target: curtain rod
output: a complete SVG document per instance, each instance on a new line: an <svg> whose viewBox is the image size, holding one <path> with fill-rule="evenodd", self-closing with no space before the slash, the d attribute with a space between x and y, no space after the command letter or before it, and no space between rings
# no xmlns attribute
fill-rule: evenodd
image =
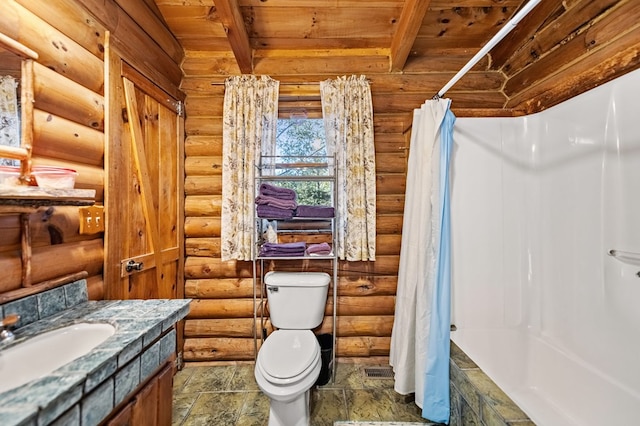
<svg viewBox="0 0 640 426"><path fill-rule="evenodd" d="M320 84L319 80L318 82L296 82L298 83L290 82L281 82L281 81L278 83L285 85L318 85ZM225 85L225 82L211 82L210 85L214 86L219 85Z"/></svg>
<svg viewBox="0 0 640 426"><path fill-rule="evenodd" d="M320 81L316 82L284 82L280 81L279 83L282 85L320 85ZM211 82L210 85L214 86L221 85L225 85L225 82ZM367 78L366 80L369 84L373 84L371 80Z"/></svg>
<svg viewBox="0 0 640 426"><path fill-rule="evenodd" d="M463 67L433 98L442 98L447 91L461 78L489 51L506 36L509 32L513 30L522 19L537 5L542 1L540 0L530 0L506 25L502 27L480 51L466 64Z"/></svg>

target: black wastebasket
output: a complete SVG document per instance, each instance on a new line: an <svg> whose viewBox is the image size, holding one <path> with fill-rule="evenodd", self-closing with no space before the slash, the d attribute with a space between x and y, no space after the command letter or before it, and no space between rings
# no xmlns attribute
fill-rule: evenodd
<svg viewBox="0 0 640 426"><path fill-rule="evenodd" d="M321 358L322 364L320 373L318 378L314 386L322 386L328 383L332 375L332 371L333 365L332 366L333 348L333 338L332 334L321 334L316 336L319 343L321 351Z"/></svg>

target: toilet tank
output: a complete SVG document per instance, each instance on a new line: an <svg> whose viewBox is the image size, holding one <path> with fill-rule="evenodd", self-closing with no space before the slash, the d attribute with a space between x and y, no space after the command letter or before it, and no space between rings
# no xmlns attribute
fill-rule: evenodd
<svg viewBox="0 0 640 426"><path fill-rule="evenodd" d="M330 278L329 274L321 272L289 272L271 271L264 275L264 281L266 286L270 320L273 326L283 329L312 329L320 325L323 320Z"/></svg>

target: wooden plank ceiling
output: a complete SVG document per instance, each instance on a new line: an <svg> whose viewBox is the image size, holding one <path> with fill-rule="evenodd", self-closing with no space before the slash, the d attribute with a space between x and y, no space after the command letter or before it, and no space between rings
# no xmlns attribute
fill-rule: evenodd
<svg viewBox="0 0 640 426"><path fill-rule="evenodd" d="M377 111L394 112L415 107L432 96L525 4L526 0L177 0L154 0L158 11L185 50L183 70L187 78L207 78L213 82L222 82L227 76L245 73L270 75L286 84L315 82L340 75L365 74L372 82L372 90L392 95L378 101ZM505 115L530 112L542 109L576 94L577 89L552 87L543 81L559 77L568 78L589 71L587 66L575 68L576 64L609 45L609 57L613 40L620 44L626 33L631 40L638 35L638 2L631 0L545 0L502 42L448 93L460 109L478 110L474 115ZM592 78L591 87L638 66L636 59L623 65L621 59L611 64L616 71L600 78ZM607 21L607 16L628 20L625 28ZM572 40L567 59L563 54ZM530 89L538 83L542 84L538 91ZM637 50L637 46L626 46L628 58L628 49ZM586 40L589 30L593 36Z"/></svg>

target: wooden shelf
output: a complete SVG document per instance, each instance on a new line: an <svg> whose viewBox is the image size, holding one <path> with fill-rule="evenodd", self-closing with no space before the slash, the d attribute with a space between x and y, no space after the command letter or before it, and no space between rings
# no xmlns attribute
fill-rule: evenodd
<svg viewBox="0 0 640 426"><path fill-rule="evenodd" d="M334 217L305 217L295 216L285 219L261 217L257 216L257 207L254 211L253 259L254 311L254 322L258 325L254 329L254 359L257 359L258 349L258 338L263 342L266 337L265 319L269 316L265 311L266 295L264 277L271 261L299 261L301 270L306 272L310 270L322 271L328 270L328 266L320 267L313 263L307 270L307 262L319 260L329 262L331 269L330 291L332 299L332 335L331 383L335 382L338 288L337 223L337 211L334 205ZM337 200L337 181L335 156L262 156L255 179L256 192L260 192L260 186L265 182L326 182L330 185L327 191L331 191L333 201ZM305 254L301 256L260 256L262 246L266 241L263 235L272 223L277 236L286 236L285 240L290 241L289 235L296 234L309 237L304 240L316 240L317 235L326 235L319 240L331 240L331 253L327 255L311 255ZM316 175L298 175L276 174L282 172L304 168L326 170L326 174ZM279 160L284 158L297 160L284 162ZM295 241L303 240L295 237Z"/></svg>
<svg viewBox="0 0 640 426"><path fill-rule="evenodd" d="M34 186L5 186L0 188L0 214L19 214L20 218L21 240L22 282L22 288L14 294L31 294L32 280L32 244L29 223L29 216L41 207L50 206L89 206L95 204L95 189L51 189Z"/></svg>
<svg viewBox="0 0 640 426"><path fill-rule="evenodd" d="M34 186L17 186L0 188L0 212L5 212L20 211L21 208L35 208L43 206L56 206L61 205L82 206L93 205L95 202L95 190L91 189L54 189L42 188Z"/></svg>

